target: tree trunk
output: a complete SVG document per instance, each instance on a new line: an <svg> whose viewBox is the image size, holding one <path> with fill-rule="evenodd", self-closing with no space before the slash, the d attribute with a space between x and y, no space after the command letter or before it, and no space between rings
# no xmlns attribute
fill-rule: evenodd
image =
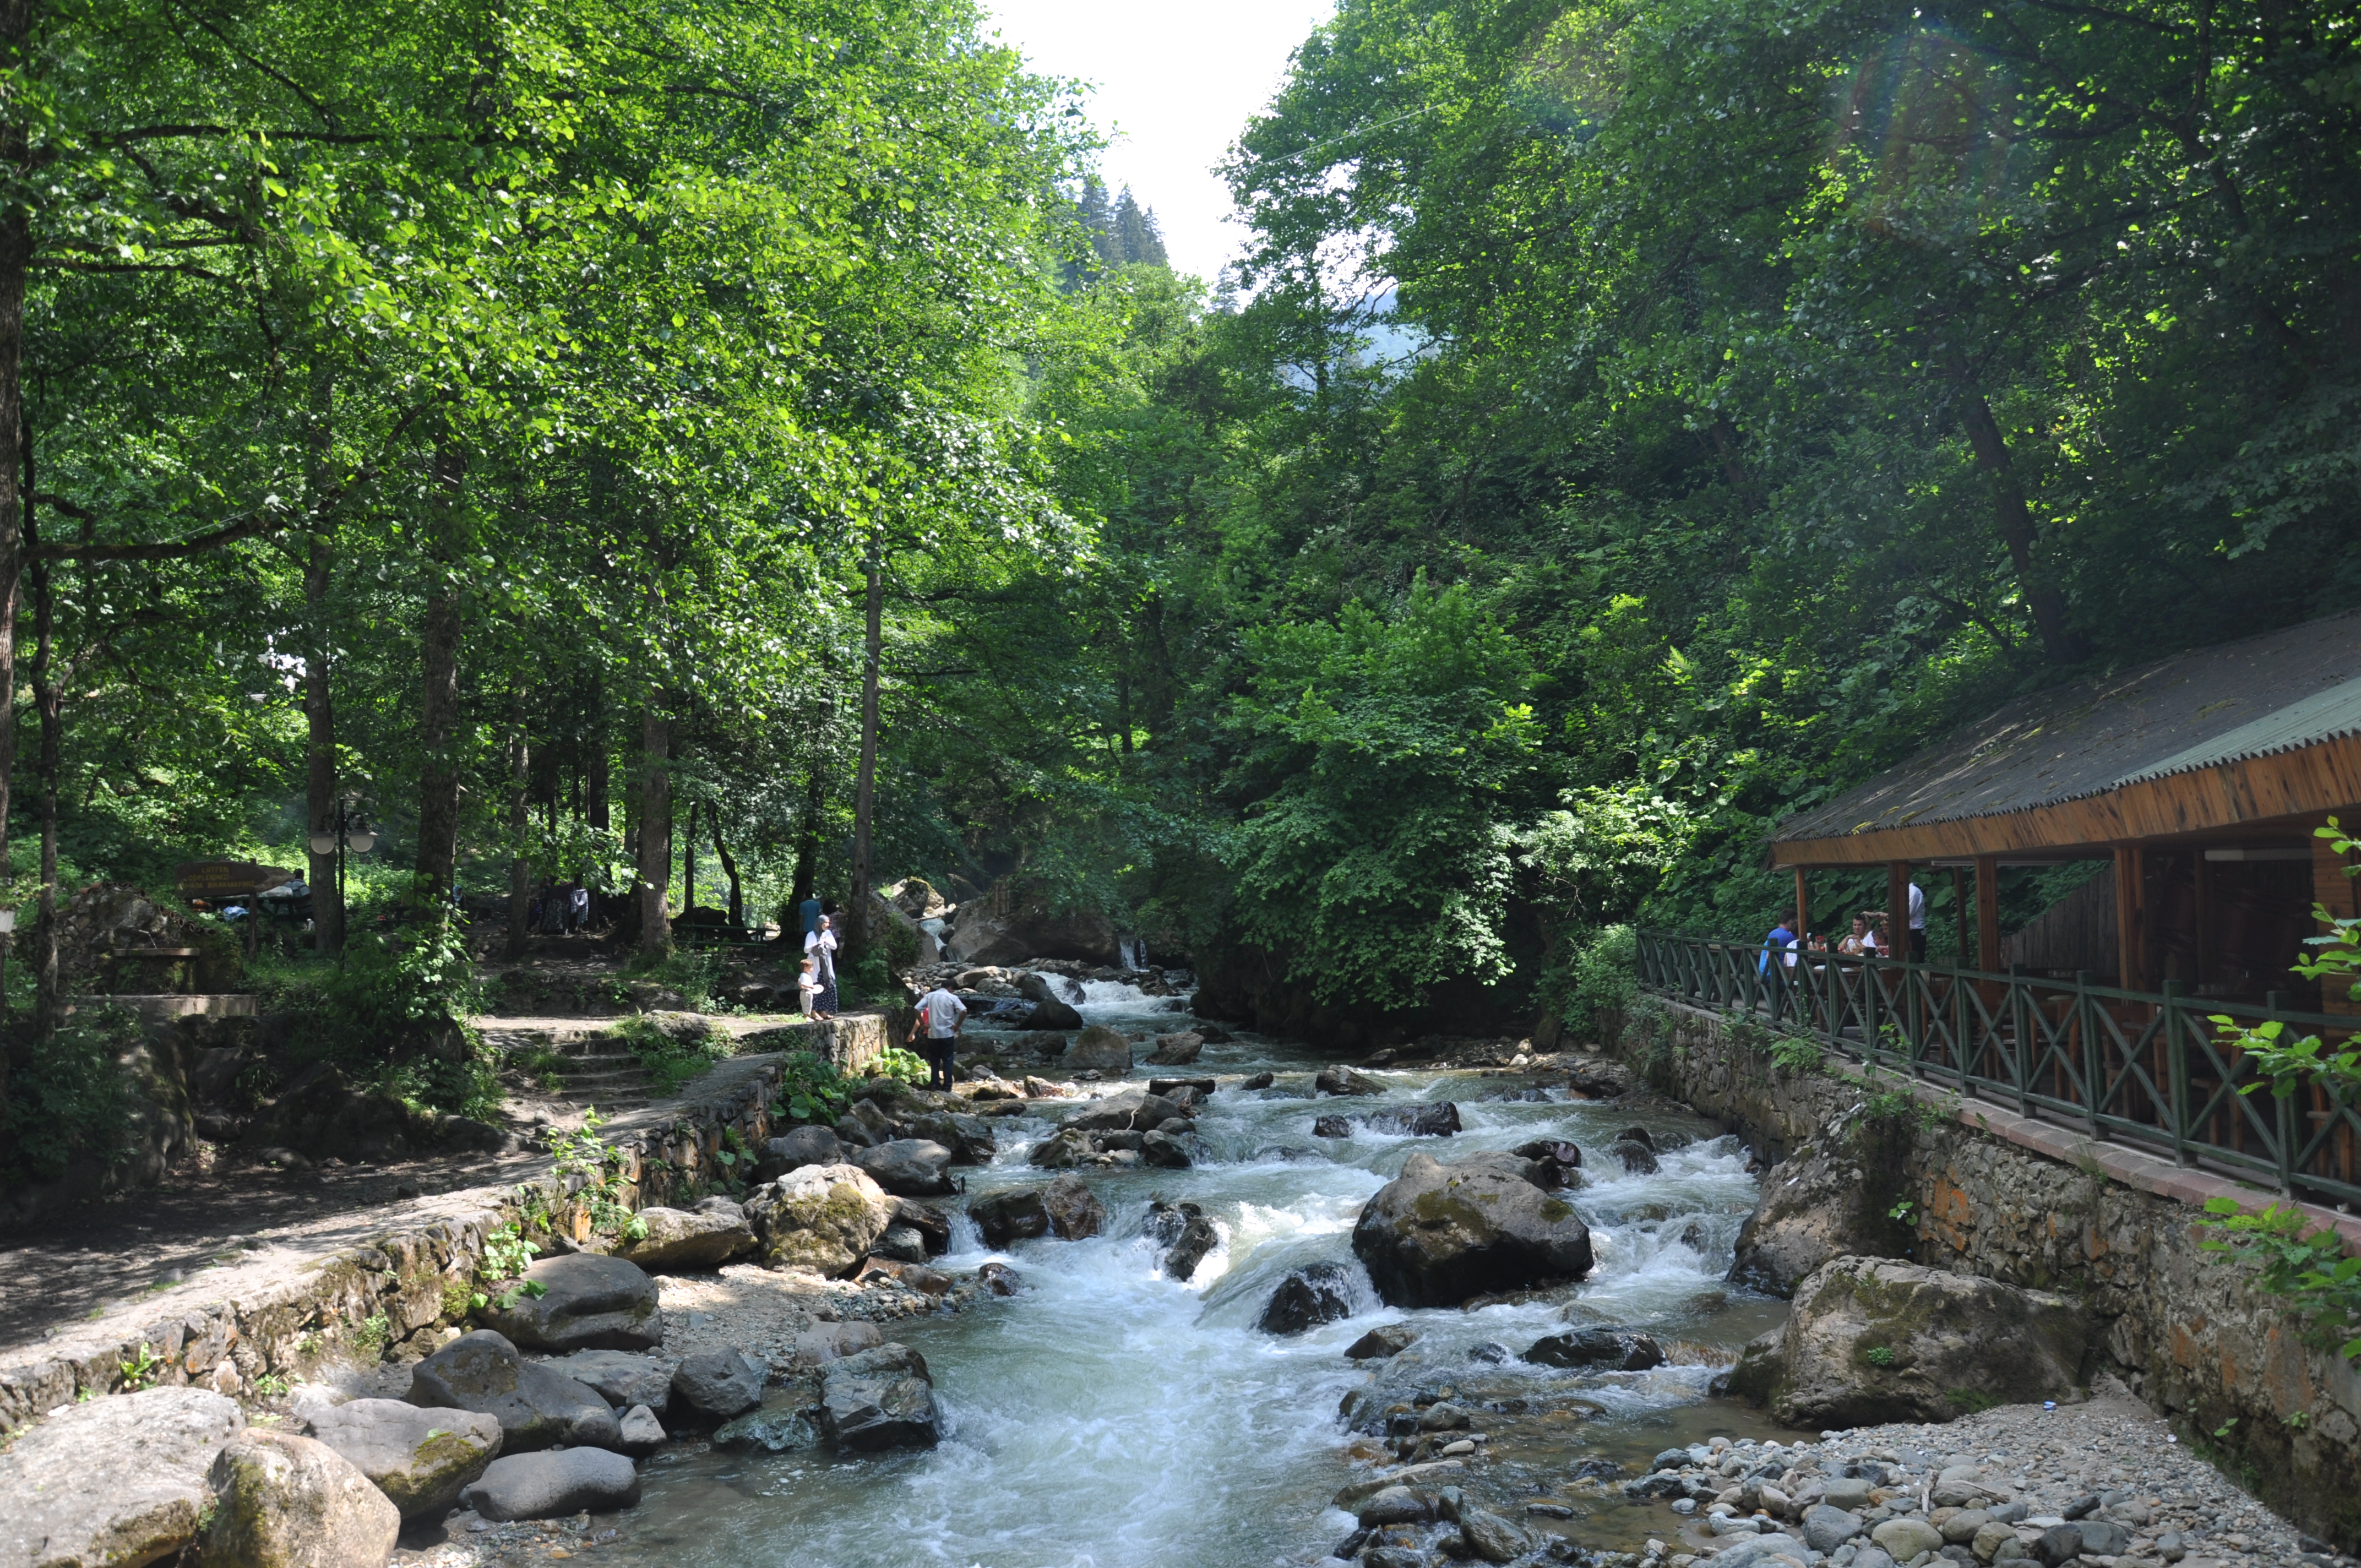
<svg viewBox="0 0 2361 1568"><path fill-rule="evenodd" d="M656 707L653 693L642 714L642 764L638 836L639 945L643 952L660 957L671 948L670 922L665 908L671 872L672 803L668 764L669 724Z"/></svg>
<svg viewBox="0 0 2361 1568"><path fill-rule="evenodd" d="M2037 533L2033 516L2013 469L2009 450L1985 398L1962 371L1957 372L1961 392L1963 419L1978 464L1992 481L1998 530L2009 552L2017 580L2049 661L2061 664L2078 663L2084 654L2068 623L2064 600L2055 587L2038 579L2033 552Z"/></svg>
<svg viewBox="0 0 2361 1568"><path fill-rule="evenodd" d="M532 861L523 849L530 824L528 794L531 757L525 729L522 686L511 688L509 752L510 781L508 823L512 839L509 896L507 951L511 958L522 958L525 952L530 930Z"/></svg>
<svg viewBox="0 0 2361 1568"><path fill-rule="evenodd" d="M698 817L698 803L692 799L688 809L686 828L683 841L684 878L683 907L685 916L696 907L695 892L697 848L697 831Z"/></svg>
<svg viewBox="0 0 2361 1568"><path fill-rule="evenodd" d="M421 879L419 896L446 907L455 884L461 773L458 754L458 664L463 630L459 565L460 492L467 468L467 457L455 444L439 444L433 458L429 557L432 577L422 630L423 680L421 734L425 761L422 771L416 868Z"/></svg>
<svg viewBox="0 0 2361 1568"><path fill-rule="evenodd" d="M30 570L35 603L37 647L31 675L38 729L38 773L41 786L40 875L33 959L35 970L35 1028L38 1038L52 1035L62 1016L58 924L57 875L58 804L60 788L61 690L53 677L53 594L49 564L35 559Z"/></svg>
<svg viewBox="0 0 2361 1568"><path fill-rule="evenodd" d="M588 734L584 738L586 779L584 787L586 817L589 827L602 833L610 829L609 785L610 782L610 759L601 687L594 685L589 708L591 717Z"/></svg>
<svg viewBox="0 0 2361 1568"><path fill-rule="evenodd" d="M337 827L337 781L331 680L324 620L333 569L332 547L324 534L311 535L303 575L308 632L302 702L306 723L307 813L313 833L335 833ZM345 938L345 911L336 878L337 852L334 847L326 855L307 850L316 950L324 956L340 952Z"/></svg>
<svg viewBox="0 0 2361 1568"><path fill-rule="evenodd" d="M723 842L717 810L708 813L712 843L728 884L728 917L732 927L743 927L745 924L741 881L739 867Z"/></svg>
<svg viewBox="0 0 2361 1568"><path fill-rule="evenodd" d="M856 788L855 820L847 914L848 948L854 958L866 953L870 934L868 907L872 881L872 833L878 729L880 666L882 655L883 532L873 535L870 556L864 564L868 575L865 613L865 638L861 743Z"/></svg>
<svg viewBox="0 0 2361 1568"><path fill-rule="evenodd" d="M789 904L796 909L814 895L824 798L821 763L816 755L808 772L805 801L797 837L796 859Z"/></svg>

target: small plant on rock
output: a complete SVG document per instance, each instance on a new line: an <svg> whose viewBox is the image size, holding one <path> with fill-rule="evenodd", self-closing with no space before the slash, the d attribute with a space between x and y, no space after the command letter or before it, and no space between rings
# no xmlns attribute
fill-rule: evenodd
<svg viewBox="0 0 2361 1568"><path fill-rule="evenodd" d="M1817 1073L1823 1066L1825 1054L1819 1043L1806 1036L1789 1034L1777 1036L1770 1045L1769 1055L1780 1069L1793 1076L1802 1076Z"/></svg>
<svg viewBox="0 0 2361 1568"><path fill-rule="evenodd" d="M778 1097L772 1107L774 1117L790 1117L802 1124L832 1124L850 1105L852 1084L834 1065L811 1053L795 1053L784 1061Z"/></svg>
<svg viewBox="0 0 2361 1568"><path fill-rule="evenodd" d="M1863 1359L1871 1365L1882 1368L1892 1367L1896 1358L1894 1351L1888 1345L1875 1345L1863 1352Z"/></svg>
<svg viewBox="0 0 2361 1568"><path fill-rule="evenodd" d="M595 1233L624 1240L640 1240L647 1234L646 1223L633 1212L624 1196L623 1153L599 1136L599 1129L609 1122L591 1107L587 1109L582 1128L574 1134L553 1128L544 1135L554 1157L554 1172L565 1184L578 1177L581 1183L575 1196L588 1211L592 1228Z"/></svg>
<svg viewBox="0 0 2361 1568"><path fill-rule="evenodd" d="M365 1357L375 1357L381 1353L390 1334L390 1319L384 1311L378 1311L363 1321L355 1332L353 1342L355 1349Z"/></svg>
<svg viewBox="0 0 2361 1568"><path fill-rule="evenodd" d="M164 1364L163 1358L157 1356L149 1343L142 1341L131 1359L118 1362L126 1392L136 1392L152 1386L159 1376Z"/></svg>
<svg viewBox="0 0 2361 1568"><path fill-rule="evenodd" d="M2205 1203L2206 1217L2199 1222L2214 1234L2200 1245L2218 1255L2241 1256L2256 1265L2255 1284L2265 1292L2287 1299L2292 1310L2308 1324L2307 1337L2323 1347L2333 1346L2347 1360L2361 1362L2361 1258L2345 1255L2343 1238L2331 1228L2312 1229L2301 1210L2274 1203L2257 1214L2243 1213L2235 1200L2217 1196Z"/></svg>
<svg viewBox="0 0 2361 1568"><path fill-rule="evenodd" d="M477 1276L481 1288L467 1295L467 1304L469 1309L479 1309L494 1303L490 1292L514 1280L499 1297L496 1304L502 1311L512 1308L521 1298L545 1296L547 1288L538 1282L518 1279L540 1248L522 1237L515 1225L503 1225L489 1234Z"/></svg>
<svg viewBox="0 0 2361 1568"><path fill-rule="evenodd" d="M915 1084L926 1082L930 1076L930 1069L925 1058L913 1051L896 1046L886 1046L872 1067L872 1075L893 1078L904 1082Z"/></svg>

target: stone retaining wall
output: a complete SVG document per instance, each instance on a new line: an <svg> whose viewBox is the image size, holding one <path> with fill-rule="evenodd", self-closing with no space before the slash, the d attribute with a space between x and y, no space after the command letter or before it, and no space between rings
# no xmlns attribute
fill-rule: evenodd
<svg viewBox="0 0 2361 1568"><path fill-rule="evenodd" d="M461 1318L489 1234L534 1209L587 1241L588 1217L554 1177L544 1175L514 1186L484 1187L416 1201L355 1219L358 1239L308 1255L293 1249L271 1249L87 1322L58 1326L41 1346L0 1354L0 1433L12 1431L63 1404L158 1384L200 1384L235 1394L267 1377L295 1381L329 1360L425 1351ZM686 1201L718 1185L728 1169L716 1157L726 1148L755 1149L771 1134L771 1102L791 1050L809 1050L851 1070L875 1061L888 1039L885 1017L861 1015L789 1026L748 1038L772 1052L727 1059L673 1099L616 1119L603 1134L621 1156L628 1201L635 1207Z"/></svg>
<svg viewBox="0 0 2361 1568"><path fill-rule="evenodd" d="M2070 1293L2086 1302L2102 1325L2103 1365L2260 1498L2348 1552L2361 1544L2361 1376L2332 1349L2311 1345L2277 1299L2248 1288L2246 1268L2201 1249L2194 1206L2213 1195L2234 1195L2249 1210L2264 1208L2272 1195L1976 1100L1964 1100L1885 1073L1871 1085L1879 1091L1906 1088L1932 1109L1907 1137L1897 1177L1902 1193L1915 1199L1917 1261L2015 1285ZM1732 1042L1722 1017L1675 1003L1644 1003L1614 1048L1661 1088L1726 1124L1772 1161L1809 1146L1870 1091L1826 1073L1787 1074L1751 1044ZM2313 1209L2312 1218L2361 1240L2356 1217ZM1830 1053L1830 1068L1858 1077L1860 1065ZM1649 1009L1657 1004L1669 1015L1651 1027Z"/></svg>

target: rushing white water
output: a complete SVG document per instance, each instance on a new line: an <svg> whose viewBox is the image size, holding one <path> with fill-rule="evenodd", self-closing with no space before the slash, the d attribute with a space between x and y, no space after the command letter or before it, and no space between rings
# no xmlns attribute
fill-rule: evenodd
<svg viewBox="0 0 2361 1568"><path fill-rule="evenodd" d="M1708 1135L1664 1156L1659 1174L1626 1177L1605 1146L1633 1113L1583 1102L1477 1100L1522 1084L1466 1075L1385 1073L1386 1101L1312 1102L1308 1084L1321 1059L1286 1046L1244 1041L1207 1047L1195 1073L1279 1072L1274 1091L1217 1092L1199 1117L1202 1159L1190 1171L1137 1170L1090 1179L1114 1218L1110 1234L1075 1244L1043 1239L1005 1255L1027 1287L1020 1296L894 1331L928 1357L947 1431L937 1450L874 1457L694 1455L651 1465L646 1497L617 1551L669 1568L904 1568L916 1563L1020 1568L1224 1567L1318 1561L1352 1522L1325 1503L1355 1472L1337 1404L1368 1375L1339 1353L1376 1323L1411 1321L1426 1360L1467 1365L1467 1351L1490 1341L1517 1351L1574 1321L1636 1325L1693 1348L1653 1373L1581 1375L1511 1362L1480 1371L1560 1396L1575 1386L1599 1414L1560 1444L1520 1451L1534 1496L1585 1455L1640 1460L1672 1441L1761 1430L1703 1391L1718 1359L1768 1319L1765 1304L1732 1297L1719 1282L1755 1189L1736 1143L1686 1117L1643 1117L1654 1130ZM1437 1153L1510 1146L1544 1135L1583 1145L1588 1183L1573 1200L1592 1228L1598 1266L1574 1299L1411 1313L1383 1307L1352 1259L1348 1234L1363 1203L1417 1146ZM1354 1316L1292 1338L1272 1338L1252 1326L1287 1270L1321 1258L1347 1263L1359 1285ZM1466 1130L1453 1140L1312 1137L1317 1112L1455 1097ZM1201 1203L1224 1238L1186 1285L1165 1277L1140 1230L1152 1197ZM1091 981L1080 1004L1091 1021L1170 1030L1188 1021L1123 982ZM968 1179L971 1195L1044 1179L1025 1161L1049 1122L1003 1121L1000 1157ZM962 1222L945 1267L968 1270L994 1257ZM1612 1503L1578 1538L1604 1544L1623 1535Z"/></svg>

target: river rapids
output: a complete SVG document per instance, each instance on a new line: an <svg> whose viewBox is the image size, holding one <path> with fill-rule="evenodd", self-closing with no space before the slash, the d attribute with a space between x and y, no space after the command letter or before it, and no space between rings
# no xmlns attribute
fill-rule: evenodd
<svg viewBox="0 0 2361 1568"><path fill-rule="evenodd" d="M1368 1476L1376 1444L1339 1422L1339 1402L1372 1375L1340 1353L1376 1324L1406 1323L1427 1383L1451 1387L1488 1439L1463 1483L1508 1516L1591 1547L1636 1549L1651 1517L1574 1467L1603 1459L1636 1475L1657 1450L1709 1437L1769 1435L1758 1416L1707 1390L1739 1346L1785 1310L1723 1284L1738 1230L1757 1197L1744 1149L1693 1116L1582 1102L1557 1086L1543 1099L1509 1099L1547 1080L1464 1072L1374 1071L1383 1100L1312 1101L1310 1079L1326 1061L1307 1048L1249 1036L1207 1047L1189 1076L1277 1073L1269 1091L1220 1090L1200 1113L1196 1167L1088 1177L1112 1215L1107 1234L1077 1243L1043 1238L996 1255L961 1220L944 1269L970 1270L998 1256L1022 1275L1022 1294L892 1329L930 1364L945 1435L936 1450L836 1460L823 1452L757 1456L713 1452L666 1455L648 1468L644 1500L613 1555L666 1568L1242 1568L1321 1563L1355 1523L1329 1501L1342 1485ZM1506 1149L1543 1135L1582 1145L1587 1185L1570 1197L1591 1228L1598 1266L1583 1285L1516 1305L1402 1312L1381 1304L1351 1255L1349 1234L1360 1208L1420 1146L1447 1160L1470 1148ZM1527 1365L1513 1354L1572 1323L1643 1327L1672 1352L1672 1363L1647 1373L1576 1372ZM1290 1269L1323 1258L1347 1266L1356 1291L1353 1316L1287 1339L1256 1330L1264 1304ZM1446 1099L1458 1102L1465 1130L1451 1139L1313 1137L1314 1114ZM1165 1277L1143 1228L1152 1199L1195 1201L1217 1223L1224 1241L1185 1284ZM997 1123L1002 1149L993 1165L965 1172L970 1196L1048 1179L1027 1157L1052 1125L1032 1119ZM1079 1008L1090 1022L1169 1032L1191 1022L1119 982L1092 982ZM1671 1145L1656 1174L1625 1175L1606 1146L1635 1120ZM1571 1519L1524 1511L1531 1499L1567 1505Z"/></svg>

